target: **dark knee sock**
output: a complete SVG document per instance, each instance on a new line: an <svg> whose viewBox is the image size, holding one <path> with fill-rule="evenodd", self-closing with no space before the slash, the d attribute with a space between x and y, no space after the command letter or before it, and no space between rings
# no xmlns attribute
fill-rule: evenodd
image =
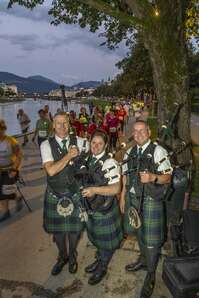
<svg viewBox="0 0 199 298"><path fill-rule="evenodd" d="M77 254L77 250L76 250L78 243L78 242L80 238L80 233L70 233L72 232L68 233L69 247L69 257L71 258L75 258Z"/></svg>
<svg viewBox="0 0 199 298"><path fill-rule="evenodd" d="M59 252L59 256L65 259L66 257L67 259L67 254L66 239L66 234L64 233L55 233L53 236L54 241L56 244Z"/></svg>

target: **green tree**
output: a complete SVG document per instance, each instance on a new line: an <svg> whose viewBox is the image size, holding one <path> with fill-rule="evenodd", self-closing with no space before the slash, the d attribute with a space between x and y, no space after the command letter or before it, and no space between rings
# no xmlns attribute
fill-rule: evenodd
<svg viewBox="0 0 199 298"><path fill-rule="evenodd" d="M78 23L82 27L88 26L92 32L96 31L103 25L105 31L102 35L106 38L106 42L110 48L125 38L128 43L132 42L135 28L143 38L144 45L149 54L153 70L153 79L159 104L158 113L160 124L164 122L173 111L175 107L174 103L183 104L177 125L178 135L189 143L190 139L190 104L188 98L188 75L187 64L186 35L196 31L194 23L197 18L197 12L196 10L197 0L98 0L53 0L51 8L49 12L54 18L53 24L57 25L63 22L67 24ZM34 8L37 4L42 4L45 0L11 0L9 4L18 3L29 8ZM189 27L189 33L186 29L187 24Z"/></svg>

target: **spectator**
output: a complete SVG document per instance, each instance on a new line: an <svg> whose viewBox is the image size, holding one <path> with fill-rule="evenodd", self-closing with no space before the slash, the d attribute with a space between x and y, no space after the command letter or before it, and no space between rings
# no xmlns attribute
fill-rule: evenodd
<svg viewBox="0 0 199 298"><path fill-rule="evenodd" d="M29 129L30 123L31 121L27 115L23 110L24 109L19 109L17 114L17 118L19 122L21 129L22 134L24 134L22 146L25 146L28 142L28 138L27 134Z"/></svg>
<svg viewBox="0 0 199 298"><path fill-rule="evenodd" d="M14 199L16 200L16 211L20 211L23 206L21 197L19 198L17 197L15 184L17 179L22 160L22 152L18 143L16 139L12 137L5 134L7 128L4 120L0 120L0 206L1 210L0 217L0 223L10 217L9 204L9 200Z"/></svg>

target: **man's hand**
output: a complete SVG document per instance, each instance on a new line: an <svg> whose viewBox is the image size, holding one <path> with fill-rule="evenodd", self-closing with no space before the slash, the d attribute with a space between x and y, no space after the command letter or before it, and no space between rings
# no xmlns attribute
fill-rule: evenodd
<svg viewBox="0 0 199 298"><path fill-rule="evenodd" d="M95 192L95 187L87 187L89 188L84 188L82 191L83 198L84 197L88 197L89 198L93 197L96 193Z"/></svg>
<svg viewBox="0 0 199 298"><path fill-rule="evenodd" d="M68 153L69 159L71 159L77 156L79 152L77 146L73 146L69 147Z"/></svg>
<svg viewBox="0 0 199 298"><path fill-rule="evenodd" d="M140 174L140 179L141 183L147 183L154 182L156 177L156 175L152 173L148 172L142 172L138 173Z"/></svg>

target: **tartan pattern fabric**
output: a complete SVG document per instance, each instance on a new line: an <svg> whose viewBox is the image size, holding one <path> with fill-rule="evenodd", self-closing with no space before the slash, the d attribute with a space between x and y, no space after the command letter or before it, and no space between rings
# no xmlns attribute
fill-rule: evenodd
<svg viewBox="0 0 199 298"><path fill-rule="evenodd" d="M135 233L136 231L129 223L128 212L129 208L133 206L133 208L134 206L137 210L139 206L139 202L136 198L136 196L128 191L126 194L125 201L125 208L123 220L123 225L124 233L130 235Z"/></svg>
<svg viewBox="0 0 199 298"><path fill-rule="evenodd" d="M152 199L149 197L145 197L143 205L142 221L141 232L142 241L145 246L161 246L165 238L164 237L164 209L163 202L158 200ZM139 203L137 199L136 199L135 195L131 194L128 193L126 197L125 213L124 220L124 229L125 233L129 234L133 234L137 231L133 229L133 227L129 225L128 212L129 207L134 206L137 210Z"/></svg>
<svg viewBox="0 0 199 298"><path fill-rule="evenodd" d="M67 145L66 147L67 140L65 139L62 140L63 145L62 150L64 154L67 154L68 150L67 149Z"/></svg>
<svg viewBox="0 0 199 298"><path fill-rule="evenodd" d="M77 232L78 232L82 231L84 227L84 223L81 222L79 216L79 209L76 202L75 204L73 201L75 207L73 213L69 216L64 217L59 215L57 212L57 205L58 199L54 197L52 193L46 190L44 202L44 207L43 222L44 230L48 233Z"/></svg>
<svg viewBox="0 0 199 298"><path fill-rule="evenodd" d="M99 251L99 249L104 250L113 250L118 249L123 238L123 235L121 225L121 216L119 210L117 199L115 199L115 201L111 210L110 210L105 214L100 212L96 212L92 214L89 214L88 218L88 222L86 224L87 231L89 240L96 246Z"/></svg>

